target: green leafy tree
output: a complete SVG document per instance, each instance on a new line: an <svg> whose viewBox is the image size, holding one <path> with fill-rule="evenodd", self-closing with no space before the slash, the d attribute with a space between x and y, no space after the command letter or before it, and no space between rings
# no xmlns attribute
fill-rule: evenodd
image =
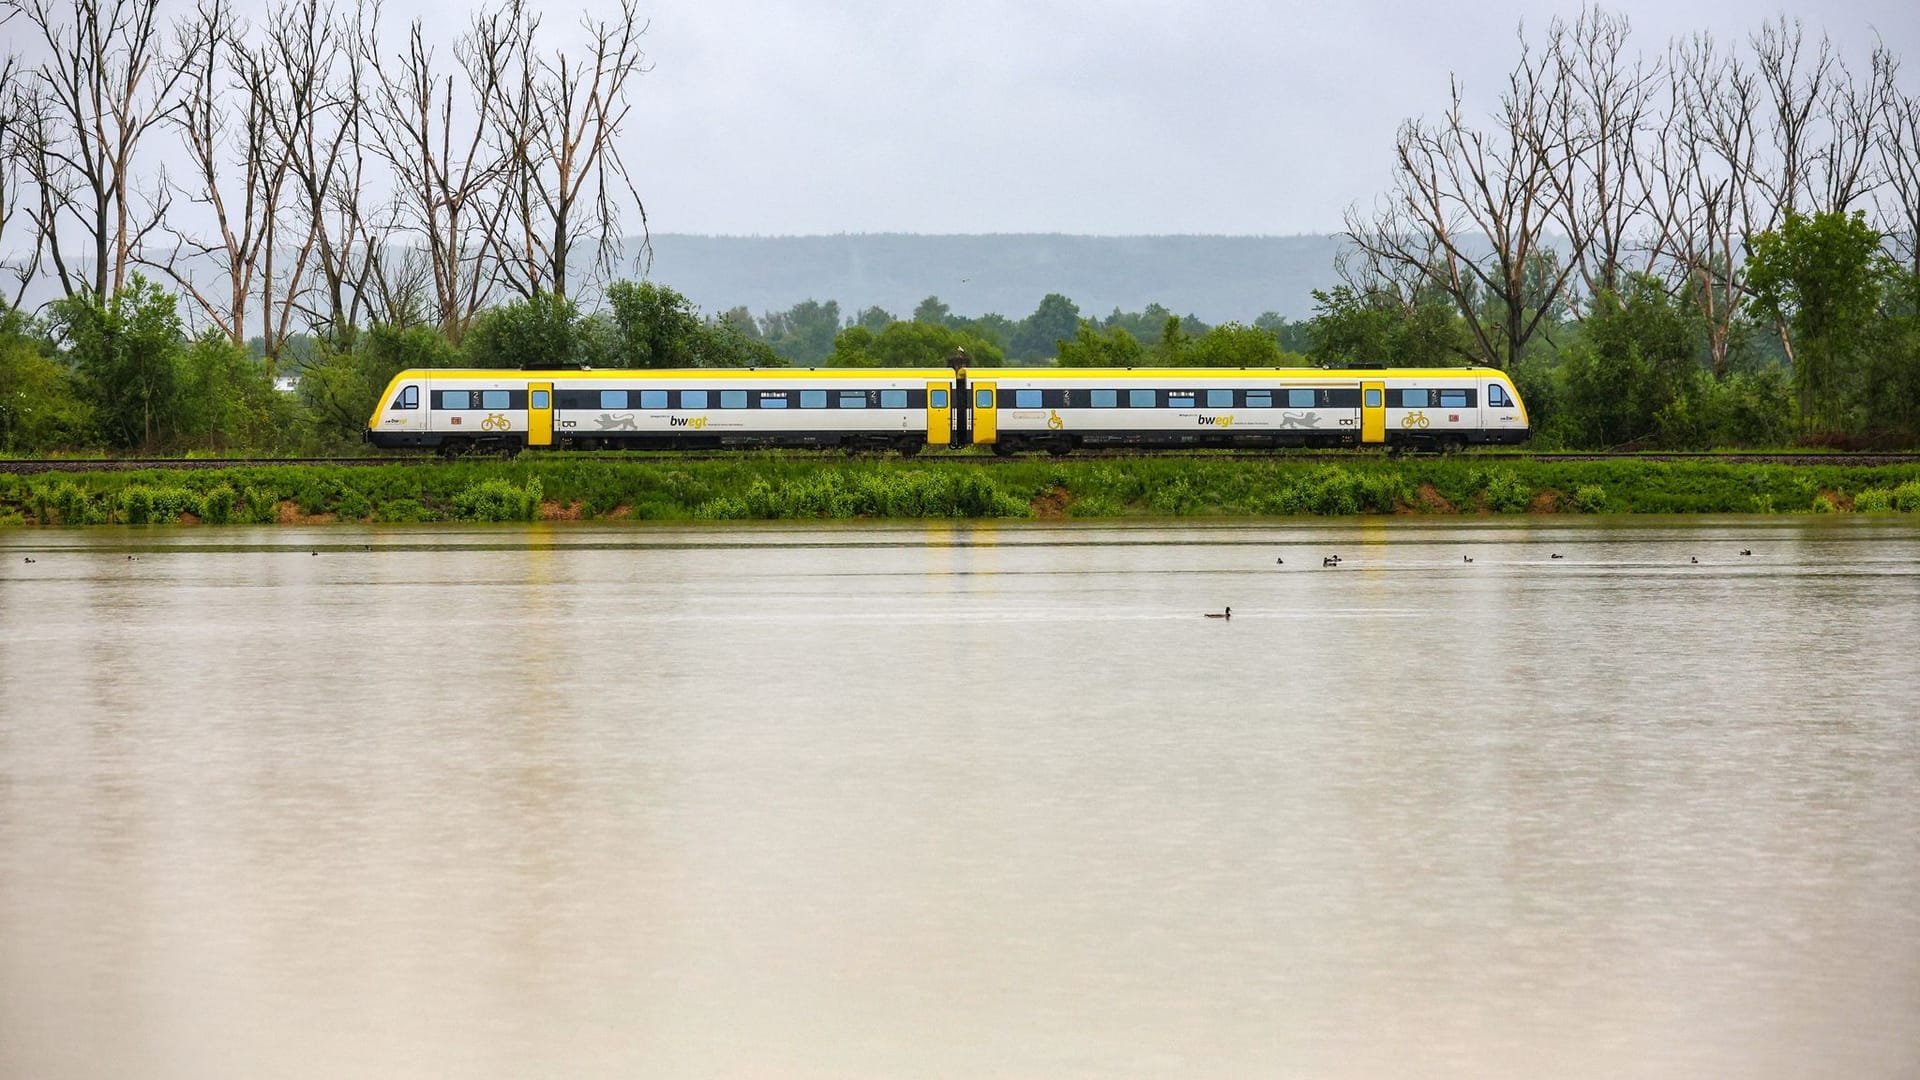
<svg viewBox="0 0 1920 1080"><path fill-rule="evenodd" d="M1230 322L1212 328L1191 342L1184 351L1183 358L1186 364L1198 367L1271 367L1296 365L1305 359L1284 353L1273 335L1266 330L1237 323Z"/></svg>
<svg viewBox="0 0 1920 1080"><path fill-rule="evenodd" d="M763 321L766 340L778 354L792 364L806 366L822 364L832 352L836 337L842 328L838 302L833 300L820 302L809 299L798 303L784 313L770 313Z"/></svg>
<svg viewBox="0 0 1920 1080"><path fill-rule="evenodd" d="M528 298L518 299L482 312L460 345L467 365L482 368L532 368L572 366L583 362L584 343L577 305L572 299L540 290Z"/></svg>
<svg viewBox="0 0 1920 1080"><path fill-rule="evenodd" d="M55 340L63 345L74 366L82 398L91 406L100 435L115 449L156 449L170 442L176 433L176 414L183 331L174 296L138 273L102 303L89 293L79 293L54 302L50 322Z"/></svg>
<svg viewBox="0 0 1920 1080"><path fill-rule="evenodd" d="M1271 334L1284 352L1299 354L1306 354L1313 344L1309 323L1291 321L1274 311L1265 311L1254 320L1253 326Z"/></svg>
<svg viewBox="0 0 1920 1080"><path fill-rule="evenodd" d="M344 336L348 345L323 344L300 370L299 396L322 443L352 443L360 440L381 394L393 376L403 370L446 368L459 364L459 354L435 328L419 325L404 327L376 325L364 331Z"/></svg>
<svg viewBox="0 0 1920 1080"><path fill-rule="evenodd" d="M1058 364L1063 367L1126 367L1140 365L1145 355L1145 348L1125 327L1115 327L1106 331L1097 330L1093 321L1082 319L1079 324L1074 339L1062 342L1059 347Z"/></svg>
<svg viewBox="0 0 1920 1080"><path fill-rule="evenodd" d="M855 316L854 325L863 327L875 334L879 334L896 320L892 314L877 306L871 306L859 311Z"/></svg>
<svg viewBox="0 0 1920 1080"><path fill-rule="evenodd" d="M1701 367L1706 330L1691 309L1673 300L1656 280L1638 275L1628 282L1624 296L1604 291L1595 297L1583 326L1585 339L1566 350L1564 366L1565 393L1561 403L1570 415L1572 436L1581 445L1604 449L1660 435L1659 416L1674 405Z"/></svg>
<svg viewBox="0 0 1920 1080"><path fill-rule="evenodd" d="M1008 354L1012 359L1026 361L1045 360L1055 355L1060 342L1071 340L1075 337L1080 320L1080 310L1069 298L1057 293L1050 293L1043 298L1034 312L1023 321L1014 335Z"/></svg>
<svg viewBox="0 0 1920 1080"><path fill-rule="evenodd" d="M182 444L213 450L242 448L268 450L292 444L294 401L274 388L273 379L263 361L252 356L246 348L234 345L226 335L210 331L195 339L183 352L180 365L180 412L178 423Z"/></svg>
<svg viewBox="0 0 1920 1080"><path fill-rule="evenodd" d="M829 367L943 367L958 349L965 349L972 364L991 366L1004 362L1004 353L992 343L955 328L918 322L895 322L876 333L863 326L850 327L840 334L828 359Z"/></svg>
<svg viewBox="0 0 1920 1080"><path fill-rule="evenodd" d="M614 330L611 366L638 368L681 368L698 366L703 324L693 304L682 294L672 288L652 282L617 281L606 293Z"/></svg>
<svg viewBox="0 0 1920 1080"><path fill-rule="evenodd" d="M1394 297L1379 293L1364 293L1345 285L1329 290L1314 290L1316 314L1306 325L1306 335L1310 340L1308 355L1316 361L1338 366L1403 367L1454 367L1475 356L1469 332L1453 308L1439 297L1422 297L1409 308Z"/></svg>
<svg viewBox="0 0 1920 1080"><path fill-rule="evenodd" d="M1786 328L1803 426L1810 430L1838 428L1844 403L1861 368L1860 359L1891 276L1881 245L1882 235L1868 224L1863 212L1828 211L1809 216L1789 212L1780 228L1756 235L1751 242L1746 276L1754 310Z"/></svg>
<svg viewBox="0 0 1920 1080"><path fill-rule="evenodd" d="M29 453L81 446L91 438L91 410L79 397L68 369L51 355L49 347L23 313L11 309L0 313L0 450L15 453Z"/></svg>
<svg viewBox="0 0 1920 1080"><path fill-rule="evenodd" d="M916 306L912 315L913 322L932 325L948 325L951 315L950 307L935 296L929 295Z"/></svg>

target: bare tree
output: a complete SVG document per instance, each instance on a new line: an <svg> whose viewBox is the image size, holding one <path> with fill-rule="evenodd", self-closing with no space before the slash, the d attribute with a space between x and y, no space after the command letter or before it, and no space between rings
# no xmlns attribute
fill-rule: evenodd
<svg viewBox="0 0 1920 1080"><path fill-rule="evenodd" d="M20 214L26 179L33 166L31 159L33 103L28 93L24 71L18 57L9 55L0 60L0 260L9 260L20 237L11 227ZM35 243L27 246L7 270L18 280L10 300L3 300L7 308L18 308L38 268L39 246Z"/></svg>
<svg viewBox="0 0 1920 1080"><path fill-rule="evenodd" d="M1920 281L1920 96L1904 96L1894 92L1882 101L1882 119L1878 129L1877 142L1880 165L1888 181L1879 198L1879 216L1885 225L1897 258Z"/></svg>
<svg viewBox="0 0 1920 1080"><path fill-rule="evenodd" d="M1555 166L1546 173L1553 188L1554 218L1569 239L1587 294L1621 291L1637 227L1646 212L1647 196L1641 164L1642 142L1651 121L1655 96L1665 77L1661 68L1627 52L1631 29L1626 18L1588 6L1571 25L1556 19L1549 28L1548 48L1554 69L1552 92L1559 98L1544 114L1548 124L1529 135L1542 140L1534 153Z"/></svg>
<svg viewBox="0 0 1920 1080"><path fill-rule="evenodd" d="M272 317L279 299L273 270L288 150L275 136L268 119L270 87L280 78L268 55L246 43L247 27L236 19L229 0L202 0L194 16L181 23L176 54L187 66L180 76L180 106L170 116L182 134L191 168L189 181L176 183L175 190L190 203L204 207L211 223L211 236L169 223L162 227L175 240L171 250L140 255L140 260L163 271L194 301L211 324L236 346L246 343L248 312L256 298L263 312L262 337L270 366L279 349L280 333Z"/></svg>
<svg viewBox="0 0 1920 1080"><path fill-rule="evenodd" d="M1649 245L1657 267L1664 268L1673 290L1693 304L1705 322L1711 366L1716 376L1724 373L1746 294L1744 268L1747 241L1755 219L1772 216L1771 206L1755 181L1760 154L1760 92L1757 78L1732 57L1723 54L1711 36L1703 34L1675 44L1668 54L1665 110L1648 152L1639 159L1653 231Z"/></svg>
<svg viewBox="0 0 1920 1080"><path fill-rule="evenodd" d="M1448 112L1434 125L1412 120L1402 126L1396 144L1395 187L1372 220L1349 211L1347 238L1374 258L1420 269L1428 281L1455 302L1485 362L1498 367L1513 363L1564 297L1569 277L1585 256L1577 240L1563 266L1548 242L1547 231L1557 217L1555 176L1569 173L1569 159L1586 152L1586 144L1566 140L1571 127L1558 113L1568 100L1555 86L1557 70L1551 56L1535 55L1522 37L1522 57L1511 73L1491 130L1481 131L1465 121L1462 88L1455 78Z"/></svg>
<svg viewBox="0 0 1920 1080"><path fill-rule="evenodd" d="M498 53L508 69L489 81L494 93L486 103L487 115L507 165L504 183L512 248L501 252L503 280L524 297L544 289L564 298L574 285L575 251L583 244L593 244L584 268L587 281L610 269L619 256L621 210L630 205L638 213L645 251L646 214L617 141L630 109L630 82L649 70L638 44L647 27L638 17L634 0L622 0L619 15L611 21L582 20L588 43L584 59L576 61L563 48L549 58L536 49L538 19L524 15L522 0L509 0L509 17L498 24L514 38Z"/></svg>
<svg viewBox="0 0 1920 1080"><path fill-rule="evenodd" d="M71 5L57 5L50 0L0 0L0 10L20 14L37 33L48 57L36 68L35 111L30 152L40 159L34 173L41 203L34 217L41 244L68 296L83 291L102 297L122 286L140 247L166 214L165 186L144 194L143 207L134 206L135 153L148 133L179 106L175 84L192 65L183 58L167 63L158 0L72 0ZM75 232L86 240L92 263L68 267L62 239Z"/></svg>
<svg viewBox="0 0 1920 1080"><path fill-rule="evenodd" d="M506 63L503 56L523 27L522 10L511 5L496 11L481 11L454 47L461 74L442 71L419 20L410 25L406 50L396 57L380 58L375 26L369 24L360 44L373 73L370 113L374 147L393 170L399 227L425 254L432 282L435 320L448 340L457 344L497 286L499 271L496 249L506 202L497 188L510 163L489 141L480 106L498 93L495 83Z"/></svg>
<svg viewBox="0 0 1920 1080"><path fill-rule="evenodd" d="M368 55L360 46L364 32L359 14L341 14L330 0L287 0L270 11L260 63L278 72L266 87L266 117L284 154L290 187L286 204L295 211L287 225L290 267L288 301L279 314L278 332L284 340L288 316L297 308L324 337L344 338L360 320L373 261L366 254L369 247L379 248L381 232L365 199L371 134L366 105Z"/></svg>

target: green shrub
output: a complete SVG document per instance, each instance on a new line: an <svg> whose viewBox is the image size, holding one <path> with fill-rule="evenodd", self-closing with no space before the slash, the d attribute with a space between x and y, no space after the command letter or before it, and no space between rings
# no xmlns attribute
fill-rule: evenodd
<svg viewBox="0 0 1920 1080"><path fill-rule="evenodd" d="M416 499L397 499L383 502L372 512L372 520L381 523L395 523L424 522L434 520L432 512Z"/></svg>
<svg viewBox="0 0 1920 1080"><path fill-rule="evenodd" d="M1920 480L1912 480L1901 484L1891 490L1891 500L1893 508L1903 513L1920 513Z"/></svg>
<svg viewBox="0 0 1920 1080"><path fill-rule="evenodd" d="M103 509L71 483L62 481L53 492L52 503L58 513L60 523L64 525L78 525L99 524L107 519Z"/></svg>
<svg viewBox="0 0 1920 1080"><path fill-rule="evenodd" d="M176 522L182 513L197 513L202 502L191 490L175 487L153 487L135 484L123 488L119 493L118 510L122 520L128 524L166 524Z"/></svg>
<svg viewBox="0 0 1920 1080"><path fill-rule="evenodd" d="M1501 513L1521 512L1527 509L1532 494L1511 470L1501 470L1487 475L1483 491L1484 504L1488 510Z"/></svg>
<svg viewBox="0 0 1920 1080"><path fill-rule="evenodd" d="M1811 508L1814 514L1828 514L1835 513L1837 508L1830 498L1823 493L1814 498Z"/></svg>
<svg viewBox="0 0 1920 1080"><path fill-rule="evenodd" d="M1583 513L1596 514L1605 512L1607 505L1607 497L1604 487L1597 485L1581 485L1575 491L1571 504L1576 511Z"/></svg>
<svg viewBox="0 0 1920 1080"><path fill-rule="evenodd" d="M489 479L470 485L452 499L453 516L462 520L499 522L530 521L536 519L541 501L541 486L538 477L529 480L525 488L518 488L505 479Z"/></svg>
<svg viewBox="0 0 1920 1080"><path fill-rule="evenodd" d="M201 498L198 513L203 521L210 524L225 524L233 521L236 493L230 485L222 483L208 490Z"/></svg>
<svg viewBox="0 0 1920 1080"><path fill-rule="evenodd" d="M276 492L249 486L242 489L239 509L240 521L255 524L269 524L277 522L279 513L279 498Z"/></svg>
<svg viewBox="0 0 1920 1080"><path fill-rule="evenodd" d="M1894 511L1892 491L1882 488L1869 488L1856 493L1853 500L1853 511L1861 513L1890 513Z"/></svg>

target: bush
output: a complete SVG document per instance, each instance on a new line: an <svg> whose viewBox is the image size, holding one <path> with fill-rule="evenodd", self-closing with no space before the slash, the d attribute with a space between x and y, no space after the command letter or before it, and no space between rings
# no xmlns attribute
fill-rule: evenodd
<svg viewBox="0 0 1920 1080"><path fill-rule="evenodd" d="M1893 513L1892 492L1882 488L1870 488L1858 492L1853 498L1853 511L1861 513Z"/></svg>
<svg viewBox="0 0 1920 1080"><path fill-rule="evenodd" d="M62 481L54 491L52 503L58 513L60 523L64 525L83 525L104 523L106 516L102 509L71 483Z"/></svg>
<svg viewBox="0 0 1920 1080"><path fill-rule="evenodd" d="M1605 512L1607 505L1607 497L1604 487L1597 485L1582 485L1576 489L1571 503L1575 510L1582 513L1596 514Z"/></svg>
<svg viewBox="0 0 1920 1080"><path fill-rule="evenodd" d="M460 520L502 522L536 520L542 497L540 481L537 477L529 480L525 488L519 488L504 479L489 479L470 485L452 499L453 515Z"/></svg>
<svg viewBox="0 0 1920 1080"><path fill-rule="evenodd" d="M381 523L395 523L424 522L433 520L433 515L422 503L415 499L396 499L381 503L372 513L372 520Z"/></svg>
<svg viewBox="0 0 1920 1080"><path fill-rule="evenodd" d="M242 490L239 509L240 521L255 524L270 524L278 521L279 507L278 493L249 486Z"/></svg>
<svg viewBox="0 0 1920 1080"><path fill-rule="evenodd" d="M202 502L192 491L175 487L150 487L143 485L130 485L120 490L117 510L126 524L166 524L176 522L182 513L197 513Z"/></svg>
<svg viewBox="0 0 1920 1080"><path fill-rule="evenodd" d="M210 524L226 524L233 520L236 494L233 488L226 484L221 484L209 489L201 499L198 514L203 521Z"/></svg>
<svg viewBox="0 0 1920 1080"><path fill-rule="evenodd" d="M1901 484L1891 490L1891 502L1894 509L1904 513L1920 513L1920 480L1913 480Z"/></svg>
<svg viewBox="0 0 1920 1080"><path fill-rule="evenodd" d="M1532 494L1510 469L1486 474L1482 491L1485 508L1500 513L1520 512L1527 509Z"/></svg>

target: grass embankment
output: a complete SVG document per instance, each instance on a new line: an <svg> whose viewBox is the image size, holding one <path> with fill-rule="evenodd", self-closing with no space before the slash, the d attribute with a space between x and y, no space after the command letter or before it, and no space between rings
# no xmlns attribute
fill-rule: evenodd
<svg viewBox="0 0 1920 1080"><path fill-rule="evenodd" d="M520 459L355 467L255 467L0 476L0 525L571 520L689 520L1009 517L1119 518L1382 514L1920 512L1920 465L1860 467L1722 464L1709 462L1536 462L1467 457L1397 460L1358 458L1346 463L1209 459L1203 456L1059 461L1038 459L993 464L789 454L747 454L720 460L530 455Z"/></svg>

